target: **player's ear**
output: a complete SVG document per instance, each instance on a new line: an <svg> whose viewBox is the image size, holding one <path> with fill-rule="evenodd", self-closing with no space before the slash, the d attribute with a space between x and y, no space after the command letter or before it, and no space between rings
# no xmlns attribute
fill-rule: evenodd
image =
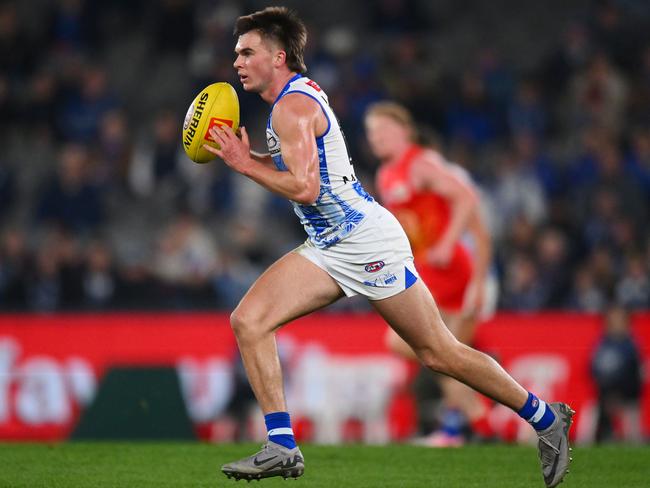
<svg viewBox="0 0 650 488"><path fill-rule="evenodd" d="M275 52L274 59L274 66L279 67L286 62L286 52L281 50L279 50Z"/></svg>

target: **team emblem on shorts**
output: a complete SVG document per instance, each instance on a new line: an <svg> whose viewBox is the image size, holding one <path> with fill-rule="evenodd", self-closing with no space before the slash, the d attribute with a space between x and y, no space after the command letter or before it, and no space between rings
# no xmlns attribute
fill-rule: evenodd
<svg viewBox="0 0 650 488"><path fill-rule="evenodd" d="M372 262L365 265L365 271L371 273L373 273L378 271L382 269L385 265L384 261L374 261L376 262Z"/></svg>

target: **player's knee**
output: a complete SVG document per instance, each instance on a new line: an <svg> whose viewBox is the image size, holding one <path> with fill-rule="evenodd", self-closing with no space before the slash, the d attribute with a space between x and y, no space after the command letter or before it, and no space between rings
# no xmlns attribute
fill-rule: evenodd
<svg viewBox="0 0 650 488"><path fill-rule="evenodd" d="M418 351L418 356L423 365L435 372L442 373L446 373L447 365L444 357L438 352L434 350L430 349Z"/></svg>
<svg viewBox="0 0 650 488"><path fill-rule="evenodd" d="M384 342L386 347L392 352L398 354L402 352L401 349L404 342L397 334L390 329L388 329L384 337Z"/></svg>
<svg viewBox="0 0 650 488"><path fill-rule="evenodd" d="M256 323L259 324L259 321L256 320L251 313L238 307L230 314L230 323L233 331L239 342L250 340L254 339L257 333Z"/></svg>
<svg viewBox="0 0 650 488"><path fill-rule="evenodd" d="M439 373L453 376L456 371L459 359L459 350L456 346L461 344L456 342L445 347L430 347L417 352L423 364L430 369Z"/></svg>

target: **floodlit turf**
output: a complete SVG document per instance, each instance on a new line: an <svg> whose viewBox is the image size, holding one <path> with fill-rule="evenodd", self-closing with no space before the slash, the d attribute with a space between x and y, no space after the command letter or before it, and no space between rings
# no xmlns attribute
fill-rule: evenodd
<svg viewBox="0 0 650 488"><path fill-rule="evenodd" d="M134 487L138 488L248 486L246 481L227 480L219 470L221 464L253 453L259 445L215 445L196 443L69 443L52 445L8 443L0 444L0 488L111 488ZM280 486L287 488L316 487L331 488L354 487L461 487L465 488L514 487L544 487L534 448L508 445L473 446L457 449L435 449L407 446L366 447L362 446L328 447L307 445L302 447L306 460L306 474L298 480L266 479L256 483L269 487ZM650 487L650 447L609 446L574 449L574 463L561 488Z"/></svg>

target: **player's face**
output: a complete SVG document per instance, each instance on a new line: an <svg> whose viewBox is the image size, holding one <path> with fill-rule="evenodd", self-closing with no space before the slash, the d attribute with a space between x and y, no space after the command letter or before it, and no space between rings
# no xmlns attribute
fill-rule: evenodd
<svg viewBox="0 0 650 488"><path fill-rule="evenodd" d="M264 92L271 82L273 77L273 59L274 53L269 42L265 42L257 31L250 31L240 36L236 45L235 50L237 56L233 65L237 72L243 87L247 91L258 93Z"/></svg>
<svg viewBox="0 0 650 488"><path fill-rule="evenodd" d="M366 117L365 123L366 135L371 150L374 156L382 160L389 159L395 156L396 150L400 151L403 146L409 142L409 132L404 126L388 116L377 114Z"/></svg>

